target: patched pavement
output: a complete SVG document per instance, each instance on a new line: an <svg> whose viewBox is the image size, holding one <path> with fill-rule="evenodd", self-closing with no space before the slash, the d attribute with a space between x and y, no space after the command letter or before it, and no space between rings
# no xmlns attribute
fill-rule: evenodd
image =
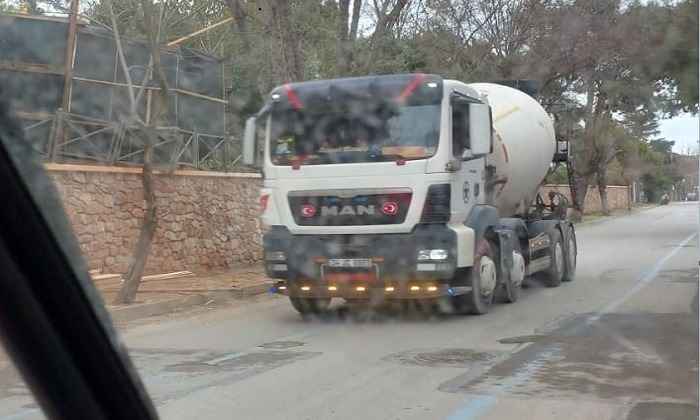
<svg viewBox="0 0 700 420"><path fill-rule="evenodd" d="M582 314L568 321L550 334L537 337L533 343L492 367L480 377L463 382L458 377L443 384L441 391L473 394L499 394L506 396L560 399L592 399L613 400L623 403L639 400L695 403L698 393L698 317L682 314L613 314L604 315L590 323L591 314Z"/></svg>

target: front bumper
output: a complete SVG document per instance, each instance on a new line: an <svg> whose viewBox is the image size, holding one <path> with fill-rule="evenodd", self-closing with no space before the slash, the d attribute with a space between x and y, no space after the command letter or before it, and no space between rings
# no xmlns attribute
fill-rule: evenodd
<svg viewBox="0 0 700 420"><path fill-rule="evenodd" d="M294 297L319 298L343 298L349 300L366 300L378 302L393 300L420 299L433 299L446 296L453 296L464 293L469 288L461 287L453 287L445 283L440 283L426 279L401 282L384 282L384 286L346 283L341 284L318 281L299 280L292 282L280 280L271 288L271 292Z"/></svg>
<svg viewBox="0 0 700 420"><path fill-rule="evenodd" d="M275 227L263 236L265 255L275 255L277 260L266 261L265 266L268 277L284 280L282 292L303 295L311 290L301 290L300 287L308 287L316 292L333 296L365 296L370 290L379 290L388 295L411 295L411 287L422 286L421 293L440 295L448 294L441 286L454 275L457 251L457 240L455 232L444 225L418 225L412 232L405 234L310 235L293 235L284 227ZM432 261L417 261L418 251L424 249L443 249L448 251L448 259ZM349 259L371 260L371 266L363 268L339 268L330 266L328 262ZM387 293L386 287L395 289ZM429 292L428 287L437 289ZM363 286L366 290L356 290ZM284 261L279 257L284 254Z"/></svg>

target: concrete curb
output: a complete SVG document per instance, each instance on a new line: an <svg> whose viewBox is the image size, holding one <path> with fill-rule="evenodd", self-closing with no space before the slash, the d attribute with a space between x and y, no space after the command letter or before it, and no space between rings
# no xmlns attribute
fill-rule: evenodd
<svg viewBox="0 0 700 420"><path fill-rule="evenodd" d="M267 292L271 286L272 282L259 284L236 289L221 291L216 291L177 298L159 302L136 304L112 309L108 308L111 317L114 322L128 322L136 320L180 311L197 306L202 305L210 301L216 301L220 302L235 298L240 298L263 294Z"/></svg>
<svg viewBox="0 0 700 420"><path fill-rule="evenodd" d="M583 222L574 223L575 227L591 226L602 223L607 222L620 218L640 213L660 207L658 206L653 206L641 208L633 209L630 211L610 216L602 216L597 219Z"/></svg>
<svg viewBox="0 0 700 420"><path fill-rule="evenodd" d="M263 294L267 292L273 283L272 281L240 288L225 290L220 290L177 298L159 302L132 305L109 310L111 317L114 322L128 322L136 320L180 311L197 306L202 305L210 301L221 302L231 299L248 297ZM652 206L646 208L638 209L634 209L630 212L611 216L585 222L576 223L575 226L579 227L590 226L656 208L659 206Z"/></svg>

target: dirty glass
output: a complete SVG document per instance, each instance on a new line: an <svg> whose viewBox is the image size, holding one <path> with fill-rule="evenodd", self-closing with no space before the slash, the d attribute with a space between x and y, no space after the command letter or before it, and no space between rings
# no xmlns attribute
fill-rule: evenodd
<svg viewBox="0 0 700 420"><path fill-rule="evenodd" d="M401 106L394 115L383 117L377 112L364 112L360 109L356 114L304 111L281 111L272 113L271 118L270 152L273 163L277 165L289 166L296 161L311 165L343 163L377 162L401 159L424 159L433 156L438 146L440 115L440 105Z"/></svg>
<svg viewBox="0 0 700 420"><path fill-rule="evenodd" d="M9 105L22 133L59 194L73 236L95 289L111 316L163 419L457 419L686 420L698 417L698 115L698 0L35 0L0 0L0 101ZM43 413L9 357L0 352L0 420L41 418ZM485 156L470 150L492 142Z"/></svg>

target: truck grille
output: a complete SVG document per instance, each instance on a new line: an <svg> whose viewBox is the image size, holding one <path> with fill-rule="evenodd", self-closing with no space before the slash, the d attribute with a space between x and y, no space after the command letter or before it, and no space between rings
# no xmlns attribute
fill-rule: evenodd
<svg viewBox="0 0 700 420"><path fill-rule="evenodd" d="M421 218L421 223L445 223L449 221L451 215L450 206L451 195L450 188L450 184L438 184L430 186L427 195Z"/></svg>
<svg viewBox="0 0 700 420"><path fill-rule="evenodd" d="M348 198L330 194L326 195L310 195L306 196L301 192L291 192L288 197L290 208L296 224L302 226L343 226L400 224L404 222L411 202L412 193L408 192L380 194L359 194Z"/></svg>

